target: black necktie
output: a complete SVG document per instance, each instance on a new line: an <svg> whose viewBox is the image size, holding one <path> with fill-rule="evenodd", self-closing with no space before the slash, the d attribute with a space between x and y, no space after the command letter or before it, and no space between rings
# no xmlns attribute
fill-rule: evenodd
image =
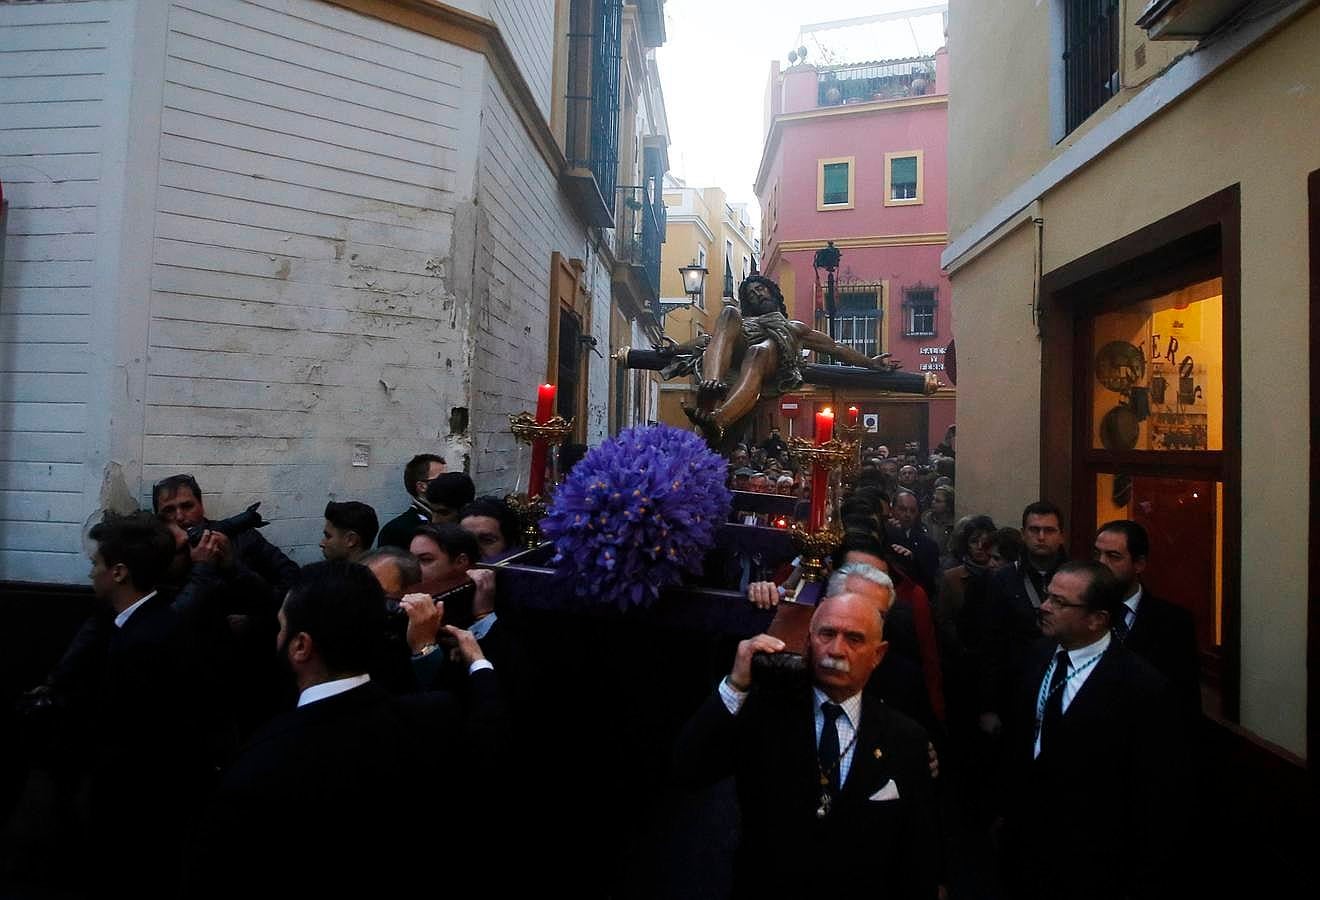
<svg viewBox="0 0 1320 900"><path fill-rule="evenodd" d="M1051 731L1061 719L1063 714L1063 685L1068 675L1069 657L1066 649L1057 652L1054 670L1051 676L1041 726L1041 752L1044 752L1047 738L1051 735Z"/></svg>
<svg viewBox="0 0 1320 900"><path fill-rule="evenodd" d="M824 719L818 747L818 760L821 772L828 779L831 792L837 794L839 788L840 748L836 721L843 712L842 706L826 700L821 707Z"/></svg>

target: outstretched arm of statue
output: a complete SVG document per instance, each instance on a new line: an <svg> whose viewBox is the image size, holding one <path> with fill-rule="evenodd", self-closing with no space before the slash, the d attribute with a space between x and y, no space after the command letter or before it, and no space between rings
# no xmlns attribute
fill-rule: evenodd
<svg viewBox="0 0 1320 900"><path fill-rule="evenodd" d="M666 336L665 343L655 348L657 352L667 357L683 355L691 355L705 350L711 339L710 334L702 334L679 344Z"/></svg>
<svg viewBox="0 0 1320 900"><path fill-rule="evenodd" d="M803 346L819 353L826 353L848 364L884 371L891 371L900 367L901 363L891 362L887 353L874 357L868 357L848 347L839 344L828 335L811 329L801 323L793 323L801 326L800 334Z"/></svg>

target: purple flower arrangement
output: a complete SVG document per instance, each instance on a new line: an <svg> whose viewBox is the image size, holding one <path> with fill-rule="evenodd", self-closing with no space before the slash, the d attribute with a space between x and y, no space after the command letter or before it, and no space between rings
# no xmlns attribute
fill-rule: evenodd
<svg viewBox="0 0 1320 900"><path fill-rule="evenodd" d="M732 498L725 484L728 464L696 434L665 425L631 428L587 453L555 493L541 530L557 551L551 563L570 576L576 596L624 609L652 604L664 587L680 582L684 573L700 572L705 552L713 545L715 527L727 518Z"/></svg>

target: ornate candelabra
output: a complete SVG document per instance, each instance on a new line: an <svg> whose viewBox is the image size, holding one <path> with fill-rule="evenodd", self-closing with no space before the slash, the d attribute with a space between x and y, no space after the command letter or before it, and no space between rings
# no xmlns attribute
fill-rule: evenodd
<svg viewBox="0 0 1320 900"><path fill-rule="evenodd" d="M863 432L863 426L859 424L855 425L836 424L834 428L835 435L839 442L849 448L848 458L843 465L843 475L845 479L852 479L861 469L861 447L860 436Z"/></svg>
<svg viewBox="0 0 1320 900"><path fill-rule="evenodd" d="M810 522L805 527L801 522L793 524L792 533L799 546L803 578L810 582L823 582L827 559L842 542L844 533L838 523L830 484L833 480L833 472L846 465L849 457L854 454L853 446L835 438L819 446L801 438L792 438L789 443L789 455L801 466L810 465L813 469L813 490ZM826 472L826 478L817 478L815 473ZM816 490L819 485L825 486L818 496Z"/></svg>
<svg viewBox="0 0 1320 900"><path fill-rule="evenodd" d="M506 502L518 515L523 527L524 542L528 548L539 546L542 538L539 523L546 514L548 506L548 496L542 480L544 474L533 471L528 483L528 492L514 492L506 497ZM531 413L525 412L510 416L510 430L519 442L530 445L534 450L538 447L547 448L562 444L571 432L573 422L556 415L539 424ZM539 456L535 451L532 455L535 461Z"/></svg>

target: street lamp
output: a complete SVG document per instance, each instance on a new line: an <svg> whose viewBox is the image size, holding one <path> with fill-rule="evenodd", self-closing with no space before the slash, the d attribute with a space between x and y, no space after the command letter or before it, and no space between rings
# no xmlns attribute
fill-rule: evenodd
<svg viewBox="0 0 1320 900"><path fill-rule="evenodd" d="M690 264L679 268L683 281L685 291L689 296L693 303L697 302L704 289L704 280L709 270L693 260Z"/></svg>
<svg viewBox="0 0 1320 900"><path fill-rule="evenodd" d="M813 260L813 268L818 271L823 268L827 271L826 308L827 316L832 321L835 316L835 274L841 262L841 251L835 247L833 240L827 242L827 246L816 251Z"/></svg>

